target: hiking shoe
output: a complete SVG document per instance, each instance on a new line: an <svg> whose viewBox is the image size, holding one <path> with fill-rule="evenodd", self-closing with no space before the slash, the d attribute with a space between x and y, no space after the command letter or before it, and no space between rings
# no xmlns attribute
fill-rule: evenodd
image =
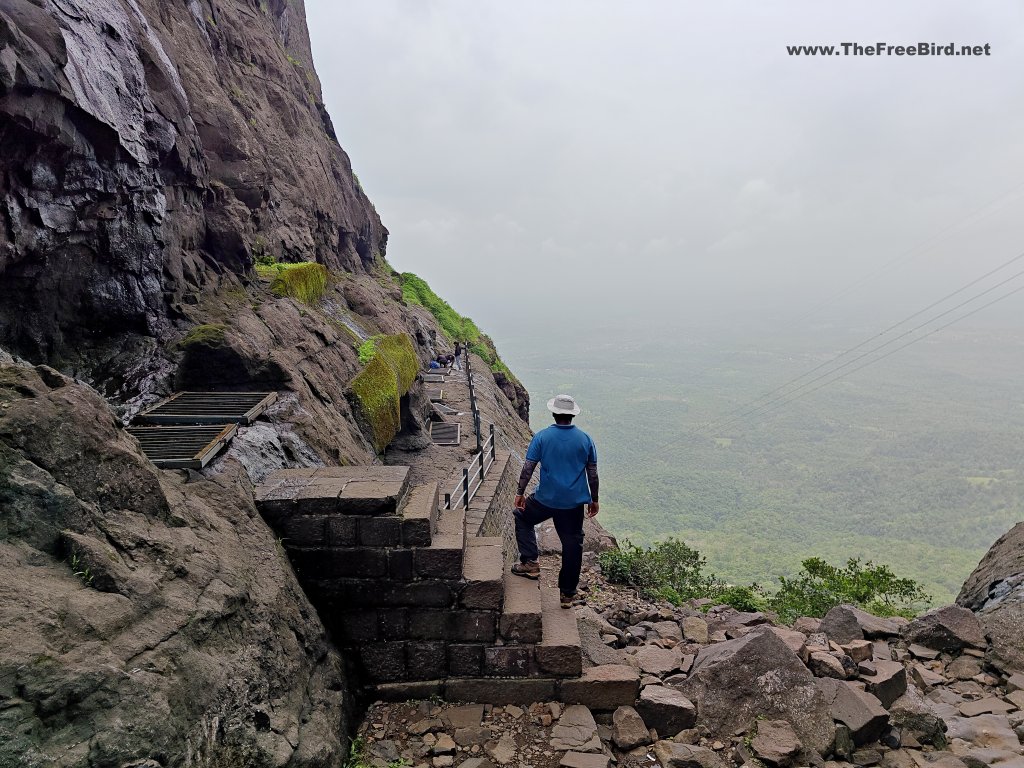
<svg viewBox="0 0 1024 768"><path fill-rule="evenodd" d="M514 564L509 571L514 575L521 576L529 579L538 580L540 576L540 569L539 564L535 561L530 562L522 562Z"/></svg>
<svg viewBox="0 0 1024 768"><path fill-rule="evenodd" d="M560 592L560 602L561 608L566 609L571 609L576 598L575 595L570 596Z"/></svg>

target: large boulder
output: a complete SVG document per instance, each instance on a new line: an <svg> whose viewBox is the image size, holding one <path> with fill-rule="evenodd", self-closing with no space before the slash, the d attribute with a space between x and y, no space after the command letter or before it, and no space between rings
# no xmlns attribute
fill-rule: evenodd
<svg viewBox="0 0 1024 768"><path fill-rule="evenodd" d="M899 636L901 627L906 623L904 619L885 618L874 616L853 605L845 604L833 607L821 621L820 631L825 633L831 641L842 645L857 640L882 638Z"/></svg>
<svg viewBox="0 0 1024 768"><path fill-rule="evenodd" d="M796 654L781 638L768 630L756 630L740 638L704 647L696 657L688 680L679 684L679 689L698 706L698 723L717 735L728 736L750 727L758 717L786 720L791 723L804 747L820 754L826 754L832 745L835 729L824 698L811 673Z"/></svg>
<svg viewBox="0 0 1024 768"><path fill-rule="evenodd" d="M45 368L0 367L0 547L0 702L0 765L61 765L70 768L186 764L189 754L212 765L317 766L337 763L345 758L346 686L339 659L273 535L256 512L244 472L230 461L208 475L156 471L98 394Z"/></svg>
<svg viewBox="0 0 1024 768"><path fill-rule="evenodd" d="M989 660L996 666L1009 670L1024 671L1024 608L1024 522L1020 522L996 541L967 580L956 600L956 604L975 612L991 645Z"/></svg>
<svg viewBox="0 0 1024 768"><path fill-rule="evenodd" d="M987 646L979 620L971 611L956 605L950 605L930 611L914 620L905 628L904 637L908 643L916 643L931 649L949 653L953 653L968 647L983 649Z"/></svg>

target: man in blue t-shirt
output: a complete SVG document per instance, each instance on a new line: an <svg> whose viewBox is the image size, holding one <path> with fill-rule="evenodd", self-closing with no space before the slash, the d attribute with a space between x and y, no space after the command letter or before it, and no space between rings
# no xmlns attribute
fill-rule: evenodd
<svg viewBox="0 0 1024 768"><path fill-rule="evenodd" d="M590 436L572 424L572 418L580 413L580 408L571 396L562 394L548 401L547 407L554 415L555 423L535 435L529 446L519 481L514 514L520 562L511 567L512 574L538 580L540 573L535 525L552 518L562 547L562 564L558 580L562 608L570 608L575 597L582 565L584 516L593 517L599 512L596 446ZM524 497L526 488L538 463L541 467L538 489L528 498Z"/></svg>

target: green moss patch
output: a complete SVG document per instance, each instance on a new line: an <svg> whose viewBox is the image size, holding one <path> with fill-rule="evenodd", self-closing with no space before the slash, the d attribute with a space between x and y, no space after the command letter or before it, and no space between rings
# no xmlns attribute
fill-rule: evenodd
<svg viewBox="0 0 1024 768"><path fill-rule="evenodd" d="M275 262L264 258L259 260L255 266L255 270L260 277L271 280L270 290L277 296L293 298L309 305L316 305L325 294L329 281L329 273L323 265L312 262L286 263Z"/></svg>
<svg viewBox="0 0 1024 768"><path fill-rule="evenodd" d="M411 340L407 334L374 336L372 348L365 342L360 348L360 359L369 356L365 368L353 380L350 386L350 398L360 421L368 432L375 450L381 452L401 429L400 397L407 393L415 380L419 365Z"/></svg>
<svg viewBox="0 0 1024 768"><path fill-rule="evenodd" d="M183 349L194 346L200 345L208 347L218 347L222 345L225 339L226 326L222 324L201 324L191 329L179 343L179 346Z"/></svg>

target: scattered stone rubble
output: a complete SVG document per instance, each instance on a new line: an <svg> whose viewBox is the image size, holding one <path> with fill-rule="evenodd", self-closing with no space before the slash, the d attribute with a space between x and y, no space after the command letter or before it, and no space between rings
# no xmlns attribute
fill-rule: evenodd
<svg viewBox="0 0 1024 768"><path fill-rule="evenodd" d="M373 705L360 729L369 763L384 768L399 762L424 768L568 767L573 768L730 768L736 766L859 768L1024 768L1024 671L1004 667L990 655L980 623L971 611L955 606L934 610L913 621L875 617L853 606L837 606L821 620L805 617L786 628L765 612L744 613L724 606L650 604L629 591L606 585L592 567L584 576L590 604L575 607L586 660L595 666L583 674L633 667L641 677L640 696L629 706L605 687L580 685L573 705L548 700L523 707L431 702Z"/></svg>

